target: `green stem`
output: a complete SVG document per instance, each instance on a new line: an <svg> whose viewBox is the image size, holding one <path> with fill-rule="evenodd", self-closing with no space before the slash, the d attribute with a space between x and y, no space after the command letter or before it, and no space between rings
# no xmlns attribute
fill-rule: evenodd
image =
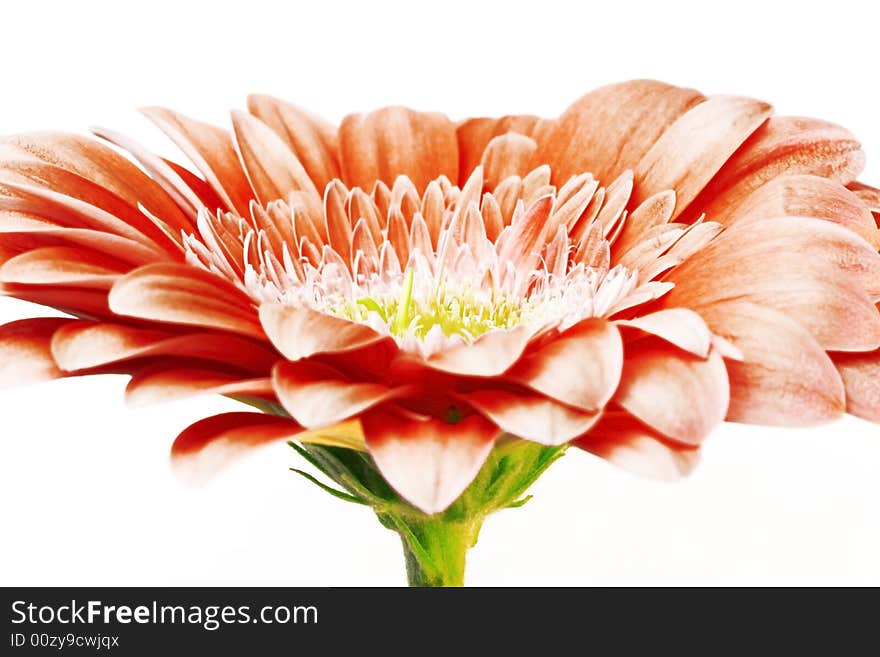
<svg viewBox="0 0 880 657"><path fill-rule="evenodd" d="M464 585L466 553L476 542L481 520L468 522L450 522L441 516L418 519L395 520L396 529L401 537L409 587L456 587Z"/></svg>
<svg viewBox="0 0 880 657"><path fill-rule="evenodd" d="M484 518L497 511L522 506L529 498L526 492L531 484L555 461L564 453L565 447L548 447L510 437L498 440L486 462L471 484L453 504L442 513L427 515L398 496L385 481L368 454L347 448L316 444L290 445L313 466L336 485L332 486L299 469L291 468L337 498L371 506L383 526L396 532L402 539L409 585L422 587L463 586L467 550L475 545Z"/></svg>

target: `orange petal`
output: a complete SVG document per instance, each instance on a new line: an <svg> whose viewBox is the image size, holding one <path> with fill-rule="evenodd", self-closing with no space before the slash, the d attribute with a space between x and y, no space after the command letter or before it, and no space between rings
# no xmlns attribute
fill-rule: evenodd
<svg viewBox="0 0 880 657"><path fill-rule="evenodd" d="M599 412L584 412L536 394L497 389L473 391L461 396L462 400L469 404L504 431L515 436L547 445L561 445L587 432L599 418Z"/></svg>
<svg viewBox="0 0 880 657"><path fill-rule="evenodd" d="M282 138L303 166L319 191L321 193L330 181L340 176L337 152L338 148L336 128L322 120L289 103L267 95L250 95L247 100L248 110L275 131L278 136Z"/></svg>
<svg viewBox="0 0 880 657"><path fill-rule="evenodd" d="M251 450L271 442L292 438L302 429L290 419L267 414L248 412L230 412L206 418L195 423L183 431L175 440L171 450L175 473L185 479L196 483L204 481Z"/></svg>
<svg viewBox="0 0 880 657"><path fill-rule="evenodd" d="M111 314L107 304L107 294L105 290L100 290L54 285L27 285L7 283L0 283L0 291L3 295L50 307L62 312L77 316L91 319L107 317Z"/></svg>
<svg viewBox="0 0 880 657"><path fill-rule="evenodd" d="M431 113L422 113L400 107L388 107L364 115L358 114L345 117L339 129L339 141L343 179L349 187L358 186L366 190L371 190L375 182L380 180L390 184L400 175L408 175L421 193L431 180L443 175L453 180L458 180L458 150L454 126L445 115Z"/></svg>
<svg viewBox="0 0 880 657"><path fill-rule="evenodd" d="M195 165L227 207L242 216L248 216L248 205L253 196L252 190L240 163L231 136L227 131L212 125L200 122L167 109L156 107L142 108L143 113L155 123L186 155Z"/></svg>
<svg viewBox="0 0 880 657"><path fill-rule="evenodd" d="M357 350L388 338L364 325L328 315L305 307L292 307L279 304L265 304L260 307L260 320L265 331L273 345L289 360L296 361L316 354L341 353Z"/></svg>
<svg viewBox="0 0 880 657"><path fill-rule="evenodd" d="M493 189L503 180L510 176L525 176L529 171L533 156L537 147L536 143L528 137L511 132L494 138L490 141L482 155L481 162L484 171L485 185L489 190Z"/></svg>
<svg viewBox="0 0 880 657"><path fill-rule="evenodd" d="M826 350L868 351L880 345L880 315L866 290L877 286L879 256L862 240L847 230L830 222L805 217L784 217L760 222L735 223L699 252L669 274L668 278L676 284L667 297L668 305L696 309L713 302L740 298L783 311L808 329Z"/></svg>
<svg viewBox="0 0 880 657"><path fill-rule="evenodd" d="M378 468L390 485L403 497L419 509L429 514L441 512L456 500L476 476L492 448L499 431L492 423L478 415L471 416L453 425L433 418L401 414L379 409L365 414L361 419L368 449Z"/></svg>
<svg viewBox="0 0 880 657"><path fill-rule="evenodd" d="M165 218L171 226L186 221L185 215L161 187L130 161L101 142L78 135L58 133L33 133L10 136L0 139L0 159L5 161L27 159L48 164L71 173L92 183L92 188L107 190L125 201L130 208L137 208L140 203L153 214ZM79 198L71 187L58 185L57 175L52 179L43 178L51 188ZM76 184L73 177L65 176L66 185ZM43 168L44 173L49 173L51 168Z"/></svg>
<svg viewBox="0 0 880 657"><path fill-rule="evenodd" d="M601 410L612 396L619 382L623 364L623 348L619 332L613 324L601 319L588 319L567 330L545 345L523 357L505 378L518 382L570 406L587 411Z"/></svg>
<svg viewBox="0 0 880 657"><path fill-rule="evenodd" d="M313 361L279 362L273 372L273 385L280 401L293 418L306 428L320 428L340 422L400 395L401 389L392 389L378 383L353 381L331 367Z"/></svg>
<svg viewBox="0 0 880 657"><path fill-rule="evenodd" d="M676 206L676 193L672 190L666 190L657 193L643 201L627 218L620 235L615 242L615 254L623 254L641 241L646 233L654 228L668 223L671 219Z"/></svg>
<svg viewBox="0 0 880 657"><path fill-rule="evenodd" d="M242 395L265 397L271 397L275 394L269 378L248 379L216 369L176 366L173 360L149 366L134 373L126 389L126 398L129 403L135 406L167 402L201 394Z"/></svg>
<svg viewBox="0 0 880 657"><path fill-rule="evenodd" d="M7 283L71 285L109 289L113 282L130 267L104 254L80 248L58 246L35 249L10 259L0 267L0 280Z"/></svg>
<svg viewBox="0 0 880 657"><path fill-rule="evenodd" d="M629 320L616 320L617 325L633 328L658 337L686 351L702 358L708 357L712 342L712 335L702 317L694 311L684 308L670 308L651 313Z"/></svg>
<svg viewBox="0 0 880 657"><path fill-rule="evenodd" d="M149 265L135 270L118 280L110 290L109 305L114 313L160 322L204 327L230 331L262 339L264 335L251 301L238 288L212 273L190 266L170 263Z"/></svg>
<svg viewBox="0 0 880 657"><path fill-rule="evenodd" d="M673 219L692 201L736 150L772 113L771 105L753 99L728 96L715 96L692 108L670 125L663 134L641 159L634 171L635 186L634 199L637 204L657 193L670 189L675 191L677 199L677 211L673 213Z"/></svg>
<svg viewBox="0 0 880 657"><path fill-rule="evenodd" d="M187 216L185 220L179 219L174 223L175 215L162 215L163 219L171 224L175 229L190 232L195 231L195 223L199 210L203 204L203 200L183 177L180 172L167 161L127 136L107 129L93 128L92 132L97 136L113 144L126 151L137 160L154 181L168 194Z"/></svg>
<svg viewBox="0 0 880 657"><path fill-rule="evenodd" d="M609 413L604 416L588 434L573 444L639 476L671 481L677 480L689 474L696 466L699 460L700 449L671 442L625 413Z"/></svg>
<svg viewBox="0 0 880 657"><path fill-rule="evenodd" d="M853 354L834 354L833 359L845 387L846 399L846 408L849 413L873 422L880 422L880 350L867 353Z"/></svg>
<svg viewBox="0 0 880 657"><path fill-rule="evenodd" d="M590 92L570 106L546 132L536 139L538 146L536 161L551 164L554 184L561 184L573 175L590 171L598 180L609 181L627 169L634 167L669 126L685 112L705 99L699 92L651 80L633 80L600 88Z"/></svg>
<svg viewBox="0 0 880 657"><path fill-rule="evenodd" d="M274 351L255 342L232 334L200 332L182 335L170 332L138 328L112 323L79 321L63 327L54 333L52 340L52 355L61 368L68 371L87 369L125 360L161 356L169 356L216 361L257 373L268 372L279 357Z"/></svg>
<svg viewBox="0 0 880 657"><path fill-rule="evenodd" d="M845 407L844 390L839 377L826 353L807 331L781 312L743 300L706 305L700 312L714 332L733 343L742 353L743 361L728 361L727 365L730 379L731 397L728 419L737 422L778 425L808 425L827 421L842 414Z"/></svg>
<svg viewBox="0 0 880 657"><path fill-rule="evenodd" d="M711 220L726 223L731 212L751 193L763 184L780 175L807 174L829 178L845 184L854 180L864 167L864 154L856 138L844 128L819 120L791 117L775 117L768 120L729 160L713 181L693 203L687 215L694 216L704 212Z"/></svg>
<svg viewBox="0 0 880 657"><path fill-rule="evenodd" d="M519 359L531 337L531 333L523 326L508 330L491 331L481 335L471 343L460 343L430 356L425 362L429 367L454 374L483 377L497 376L505 372Z"/></svg>
<svg viewBox="0 0 880 657"><path fill-rule="evenodd" d="M57 378L63 375L53 359L50 347L52 337L58 329L77 321L67 318L30 318L11 322L0 326L0 385L20 384Z"/></svg>
<svg viewBox="0 0 880 657"><path fill-rule="evenodd" d="M713 351L706 360L665 347L653 340L644 344L630 347L626 356L621 381L614 400L629 413L668 438L688 444L698 445L716 425L723 421L727 412L729 400L729 384L724 362L720 355Z"/></svg>
<svg viewBox="0 0 880 657"><path fill-rule="evenodd" d="M480 163L486 148L492 139L510 132L516 133L528 137L533 137L536 129L542 121L538 117L529 115L510 115L498 118L490 118L486 117L472 118L461 122L456 129L459 153L459 184L463 184Z"/></svg>
<svg viewBox="0 0 880 657"><path fill-rule="evenodd" d="M303 166L283 140L265 124L257 118L247 113L234 111L232 116L236 145L252 188L261 202L265 205L278 199L287 199L292 191L302 191L313 198L313 203L319 205L319 193Z"/></svg>
<svg viewBox="0 0 880 657"><path fill-rule="evenodd" d="M783 216L803 216L820 218L847 227L873 245L875 249L880 248L880 239L875 221L870 211L861 198L838 182L818 176L808 175L783 175L772 180L748 195L736 209L727 216L728 221L761 221Z"/></svg>
<svg viewBox="0 0 880 657"><path fill-rule="evenodd" d="M880 214L880 190L874 187L858 181L854 181L847 184L847 188L855 194L868 208L874 214Z"/></svg>
<svg viewBox="0 0 880 657"><path fill-rule="evenodd" d="M0 197L0 210L18 211L32 214L42 219L59 225L97 230L124 237L141 244L154 252L153 260L167 259L166 253L177 255L181 251L176 236L172 240L167 231L140 213L131 213L116 203L93 204L94 195L80 194L89 197L88 201L59 192L52 188L32 184L28 181L21 182L9 179L5 174L0 174L0 187L8 194ZM111 211L106 210L103 206L111 207Z"/></svg>
<svg viewBox="0 0 880 657"><path fill-rule="evenodd" d="M0 243L6 245L11 241L26 239L30 234L32 247L19 250L17 254L38 246L37 241L43 239L42 245L56 245L60 243L67 243L84 246L113 256L134 265L149 264L165 258L156 249L130 239L97 230L65 227L26 213L0 211ZM4 203L0 197L0 207Z"/></svg>

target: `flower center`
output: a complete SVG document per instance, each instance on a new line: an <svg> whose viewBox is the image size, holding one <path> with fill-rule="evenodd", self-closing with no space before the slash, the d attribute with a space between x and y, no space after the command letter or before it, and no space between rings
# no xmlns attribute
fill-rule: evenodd
<svg viewBox="0 0 880 657"><path fill-rule="evenodd" d="M460 189L443 176L429 184L422 195L404 175L389 188L379 181L370 194L335 180L326 187L323 202L294 193L289 200L253 206L250 220L230 214L201 212L198 224L199 234L184 236L188 260L232 280L258 303L273 302L306 307L367 325L396 339L402 346L428 352L451 341L472 341L487 332L525 326L537 330L550 324L563 329L587 317L607 316L657 297L672 285L653 282L638 267L661 255L630 248L641 258L614 257L611 246L622 232L632 178L626 173L604 190L588 173L573 177L558 190L550 184L550 167L542 166L522 177L510 176L486 191L480 166Z"/></svg>

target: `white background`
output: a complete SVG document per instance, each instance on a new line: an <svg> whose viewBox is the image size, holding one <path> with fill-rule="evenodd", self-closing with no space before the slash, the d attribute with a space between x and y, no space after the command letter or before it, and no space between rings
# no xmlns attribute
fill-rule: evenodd
<svg viewBox="0 0 880 657"><path fill-rule="evenodd" d="M257 90L288 98L336 121L346 112L395 103L444 111L453 116L529 112L554 116L581 93L601 84L636 77L653 77L715 93L749 94L775 103L778 113L818 116L844 124L861 137L870 158L865 180L880 181L876 17L864 2L803 3L603 3L594 8L575 2L332 3L236 2L151 2L147 3L17 2L5 7L0 45L0 134L47 128L82 131L96 124L129 132L167 154L177 154L134 109L157 103L224 124L228 107L243 107L246 93ZM180 429L208 414L237 408L230 400L202 398L134 411L123 404L124 378L107 376L0 391L0 585L398 585L405 581L397 539L362 508L338 502L286 470L297 458L283 445L267 449L203 489L187 489L172 479L167 456L171 441ZM471 585L720 584L880 584L880 427L848 418L808 431L723 425L708 441L700 469L682 484L641 481L583 453L570 453L534 487L535 498L526 507L490 518L468 564ZM49 313L23 302L0 298L0 321Z"/></svg>

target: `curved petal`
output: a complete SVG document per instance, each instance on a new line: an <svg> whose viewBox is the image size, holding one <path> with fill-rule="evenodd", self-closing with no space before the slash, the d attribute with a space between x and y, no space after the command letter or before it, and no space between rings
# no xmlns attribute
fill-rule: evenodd
<svg viewBox="0 0 880 657"><path fill-rule="evenodd" d="M393 389L378 383L370 382L352 381L340 372L320 363L302 360L281 362L273 370L273 385L281 403L294 419L307 428L319 428L338 423L380 404L400 396L406 390L402 388Z"/></svg>
<svg viewBox="0 0 880 657"><path fill-rule="evenodd" d="M488 189L493 189L503 180L511 176L525 177L528 172L537 146L533 139L517 133L511 132L492 139L484 151L480 162L483 168L485 185Z"/></svg>
<svg viewBox="0 0 880 657"><path fill-rule="evenodd" d="M311 196L315 204L320 205L320 196L313 182L298 159L281 138L259 119L247 113L234 111L232 117L236 145L252 188L263 205L279 199L286 200L291 192L302 191Z"/></svg>
<svg viewBox="0 0 880 657"><path fill-rule="evenodd" d="M57 169L53 172L51 167L42 167L43 180L53 189L80 199L80 193L87 186L92 194L107 189L102 195L105 199L113 194L124 200L130 209L136 209L140 203L154 215L163 217L171 225L186 224L186 216L160 186L130 161L101 142L78 135L59 133L29 133L0 138L0 160L6 161L28 159L32 161L46 163ZM59 177L57 168L76 175ZM90 181L93 185L83 185L82 179ZM85 196L84 201L91 200Z"/></svg>
<svg viewBox="0 0 880 657"><path fill-rule="evenodd" d="M293 438L302 429L290 419L262 413L246 412L230 412L206 418L194 423L177 436L171 450L172 461L176 474L185 480L195 483L203 482L237 459L247 454L253 449L275 441Z"/></svg>
<svg viewBox="0 0 880 657"><path fill-rule="evenodd" d="M521 356L532 336L526 327L521 326L510 330L491 331L483 334L471 343L460 343L431 355L424 362L433 369L459 375L481 377L498 376L508 370Z"/></svg>
<svg viewBox="0 0 880 657"><path fill-rule="evenodd" d="M674 481L689 474L699 462L700 448L671 442L625 413L611 413L604 416L588 434L572 444L640 476L662 480Z"/></svg>
<svg viewBox="0 0 880 657"><path fill-rule="evenodd" d="M118 280L111 289L109 296L110 309L115 313L159 322L198 326L230 331L261 339L265 337L250 299L227 281L209 272L191 266L168 263L149 265L137 269Z"/></svg>
<svg viewBox="0 0 880 657"><path fill-rule="evenodd" d="M735 210L728 214L728 222L761 221L784 216L799 216L820 218L846 227L870 243L876 249L880 248L880 238L875 221L870 210L858 196L836 181L813 175L783 175L772 180L749 194Z"/></svg>
<svg viewBox="0 0 880 657"><path fill-rule="evenodd" d="M873 422L880 422L880 350L862 354L834 354L833 359L844 385L846 396L846 408L849 413Z"/></svg>
<svg viewBox="0 0 880 657"><path fill-rule="evenodd" d="M668 189L674 190L677 198L677 209L673 214L673 219L693 200L734 152L772 113L771 105L753 99L729 96L716 96L696 105L671 124L640 160L634 171L634 200L637 204L653 195Z"/></svg>
<svg viewBox="0 0 880 657"><path fill-rule="evenodd" d="M55 285L33 285L6 283L0 283L0 291L3 295L50 307L77 317L92 319L109 317L111 313L107 304L107 292L103 290Z"/></svg>
<svg viewBox="0 0 880 657"><path fill-rule="evenodd" d="M618 384L623 365L623 347L619 332L612 323L599 319L588 319L565 331L547 344L523 357L505 378L515 381L570 406L587 411L601 410L612 396Z"/></svg>
<svg viewBox="0 0 880 657"><path fill-rule="evenodd" d="M187 397L204 394L233 395L243 395L265 397L275 395L270 378L247 379L221 370L178 366L175 361L167 362L152 365L135 372L126 388L126 399L131 405L138 406L172 401Z"/></svg>
<svg viewBox="0 0 880 657"><path fill-rule="evenodd" d="M323 191L330 181L340 176L337 153L338 149L336 128L296 106L276 98L266 95L255 94L248 97L247 102L248 110L271 128L287 145L301 163L319 191Z"/></svg>
<svg viewBox="0 0 880 657"><path fill-rule="evenodd" d="M536 137L538 144L537 162L551 165L554 184L561 184L574 175L589 171L599 180L610 181L624 171L635 166L670 125L684 113L704 100L704 96L695 90L682 88L651 80L635 80L607 86L591 91L573 104L541 135Z"/></svg>
<svg viewBox="0 0 880 657"><path fill-rule="evenodd" d="M259 313L261 322L266 334L275 347L287 358L292 361L297 361L316 354L341 353L357 350L389 338L376 332L368 326L325 314L305 307L293 307L280 304L262 304Z"/></svg>
<svg viewBox="0 0 880 657"><path fill-rule="evenodd" d="M533 137L536 130L543 121L536 116L528 115L509 115L497 118L481 117L468 119L457 125L456 133L459 155L459 184L464 184L474 170L481 162L484 152L492 139L511 132L528 137Z"/></svg>
<svg viewBox="0 0 880 657"><path fill-rule="evenodd" d="M422 193L430 181L442 175L454 180L458 180L458 148L454 126L444 114L423 113L400 107L388 107L366 114L350 115L344 118L339 129L339 143L343 181L350 187L357 186L369 191L378 180L390 184L400 175L407 175Z"/></svg>
<svg viewBox="0 0 880 657"><path fill-rule="evenodd" d="M0 326L0 385L9 385L49 380L63 376L63 372L58 367L53 359L50 347L53 334L61 328L77 321L67 318L34 318L14 321Z"/></svg>
<svg viewBox="0 0 880 657"><path fill-rule="evenodd" d="M10 259L0 267L0 281L8 283L55 285L72 285L86 287L109 288L129 267L104 254L81 248L59 246L34 249Z"/></svg>
<svg viewBox="0 0 880 657"><path fill-rule="evenodd" d="M869 294L877 289L879 256L869 245L848 230L824 220L801 217L784 217L760 222L735 223L681 266L671 272L667 277L676 284L665 299L669 305L687 307L700 311L701 307L714 302L741 298L785 312L808 329L826 350L861 351L873 349L880 345L880 316Z"/></svg>
<svg viewBox="0 0 880 657"><path fill-rule="evenodd" d="M777 176L796 174L810 174L832 179L845 184L854 180L864 167L864 154L859 143L851 133L840 127L820 120L792 117L773 117L766 122L729 160L716 177L693 203L687 215L694 217L703 212L712 220L727 223L729 215L754 190Z"/></svg>
<svg viewBox="0 0 880 657"><path fill-rule="evenodd" d="M453 425L433 418L376 409L361 417L368 450L385 479L400 495L425 513L431 514L443 511L456 500L476 476L491 450L500 430L482 416L473 415Z"/></svg>
<svg viewBox="0 0 880 657"><path fill-rule="evenodd" d="M498 389L470 391L467 395L461 395L461 399L469 404L507 433L522 438L547 445L561 445L587 432L595 423L599 416L599 411L587 412L575 409L537 394Z"/></svg>
<svg viewBox="0 0 880 657"><path fill-rule="evenodd" d="M704 306L700 312L714 332L733 343L743 353L740 361L728 361L727 366L730 379L731 397L727 419L738 422L777 425L809 425L831 420L845 411L844 389L839 376L824 350L806 330L781 312L742 299Z"/></svg>
<svg viewBox="0 0 880 657"><path fill-rule="evenodd" d="M614 322L619 326L631 327L658 337L683 350L703 358L708 357L712 344L712 335L702 317L694 311L684 308L669 308L628 320L618 320Z"/></svg>
<svg viewBox="0 0 880 657"><path fill-rule="evenodd" d="M634 346L626 355L621 381L614 400L629 413L653 429L676 441L694 445L699 445L715 426L724 420L727 413L730 393L727 373L723 359L714 351L704 360L661 345L652 340L644 345Z"/></svg>
<svg viewBox="0 0 880 657"><path fill-rule="evenodd" d="M140 110L151 120L181 149L203 175L214 191L229 208L242 216L248 216L248 205L254 194L240 163L230 134L221 128L195 120L167 109L156 107L147 107Z"/></svg>
<svg viewBox="0 0 880 657"><path fill-rule="evenodd" d="M268 372L279 357L274 351L255 342L232 334L200 332L185 334L133 327L115 323L79 321L60 328L53 336L51 347L53 356L60 367L67 371L82 370L130 359L163 356L171 356L215 361L257 373Z"/></svg>

